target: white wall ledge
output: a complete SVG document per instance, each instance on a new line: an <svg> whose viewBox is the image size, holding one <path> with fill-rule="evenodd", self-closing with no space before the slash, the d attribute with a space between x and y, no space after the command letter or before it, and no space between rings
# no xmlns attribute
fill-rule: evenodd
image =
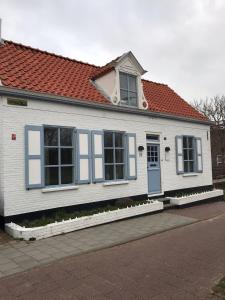
<svg viewBox="0 0 225 300"><path fill-rule="evenodd" d="M208 199L218 197L223 196L224 193L223 190L215 189L215 190L199 193L188 195L180 197L169 197L170 199L170 203L176 205L183 205L199 201L208 200Z"/></svg>
<svg viewBox="0 0 225 300"><path fill-rule="evenodd" d="M79 187L80 186L71 185L71 186L51 187L53 188L49 187L44 188L41 190L42 192L43 193L55 192L60 191L73 190L77 190Z"/></svg>
<svg viewBox="0 0 225 300"><path fill-rule="evenodd" d="M50 223L44 226L35 227L31 228L22 227L14 223L5 224L5 229L7 233L17 239L30 240L37 239L37 240L77 230L111 222L144 214L163 210L163 203L158 201L149 201L146 203L131 207L124 208L110 211L103 212L92 215L75 218L59 222Z"/></svg>
<svg viewBox="0 0 225 300"><path fill-rule="evenodd" d="M182 175L184 176L182 177L190 177L197 176L200 174L196 173L187 173Z"/></svg>
<svg viewBox="0 0 225 300"><path fill-rule="evenodd" d="M128 180L124 180L122 181L111 181L103 183L103 186L107 186L120 185L127 184L130 182Z"/></svg>

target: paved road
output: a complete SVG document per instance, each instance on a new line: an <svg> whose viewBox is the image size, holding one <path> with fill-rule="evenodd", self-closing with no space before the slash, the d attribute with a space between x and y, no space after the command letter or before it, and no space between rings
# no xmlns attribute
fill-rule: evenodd
<svg viewBox="0 0 225 300"><path fill-rule="evenodd" d="M167 300L171 299L188 300L202 299L207 300L216 298L210 294L210 287L225 273L225 224L224 203L216 207L212 204L188 209L180 210L176 212L196 218L196 214L201 214L202 221L144 238L118 246L86 254L68 257L48 265L39 267L26 272L11 276L0 280L0 299L86 299L138 299ZM206 220L204 216L212 218Z"/></svg>

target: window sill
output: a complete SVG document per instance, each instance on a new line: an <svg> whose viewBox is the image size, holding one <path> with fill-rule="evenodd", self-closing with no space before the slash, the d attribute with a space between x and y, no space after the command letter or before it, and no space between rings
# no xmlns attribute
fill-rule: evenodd
<svg viewBox="0 0 225 300"><path fill-rule="evenodd" d="M188 174L183 174L183 177L187 177L198 176L198 173L186 173Z"/></svg>
<svg viewBox="0 0 225 300"><path fill-rule="evenodd" d="M73 186L68 186L54 187L50 188L52 187L47 187L42 189L42 193L56 192L59 191L73 190L77 190L79 187L80 186L71 185Z"/></svg>
<svg viewBox="0 0 225 300"><path fill-rule="evenodd" d="M130 182L126 180L122 180L124 181L111 181L103 183L103 186L107 186L120 185L127 184Z"/></svg>

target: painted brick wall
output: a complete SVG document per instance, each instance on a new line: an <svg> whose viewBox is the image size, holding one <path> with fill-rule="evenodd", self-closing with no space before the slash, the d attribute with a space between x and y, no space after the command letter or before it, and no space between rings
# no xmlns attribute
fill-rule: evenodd
<svg viewBox="0 0 225 300"><path fill-rule="evenodd" d="M146 145L146 133L160 133L161 143L162 190L164 191L212 184L210 144L210 139L207 140L207 136L208 126L170 120L140 116L73 106L36 101L28 101L28 107L23 107L7 106L6 99L3 99L2 113L3 123L3 146L2 148L4 160L4 174L0 173L1 177L0 182L2 190L4 194L4 213L6 216L34 211L97 201L142 194L146 194L148 190L147 181L146 152L141 156L137 155L137 180L132 180L128 184L115 186L105 186L101 183L80 185L78 190L72 190L46 193L42 193L41 189L28 191L25 189L24 146L24 127L26 124L35 125L40 125L44 124L55 125L74 126L78 128L93 130L105 129L116 130L122 130L136 134L137 140L137 145ZM176 174L175 140L175 136L183 134L192 135L202 138L203 154L203 173L193 177L185 177ZM165 161L165 153L164 149L167 145L171 148L169 161ZM17 137L16 141L11 140L11 133L16 133Z"/></svg>
<svg viewBox="0 0 225 300"><path fill-rule="evenodd" d="M3 123L3 111L4 110L0 109L0 215L3 215L4 206L3 191L4 187L3 183L4 175L4 171L3 154L3 150L4 146L3 139L3 129L2 131ZM0 106L2 109L3 100L0 96Z"/></svg>

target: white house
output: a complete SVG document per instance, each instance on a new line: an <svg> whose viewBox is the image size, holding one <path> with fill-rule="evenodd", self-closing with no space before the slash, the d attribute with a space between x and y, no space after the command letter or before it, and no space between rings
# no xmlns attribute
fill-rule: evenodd
<svg viewBox="0 0 225 300"><path fill-rule="evenodd" d="M35 212L45 212L58 208L128 197L141 198L173 195L182 190L189 191L201 190L212 186L210 138L210 122L195 110L166 85L153 82L142 79L142 75L146 72L131 52L126 53L104 66L99 67L1 39L0 52L0 123L0 214L2 223L12 221L22 217L32 216Z"/></svg>

